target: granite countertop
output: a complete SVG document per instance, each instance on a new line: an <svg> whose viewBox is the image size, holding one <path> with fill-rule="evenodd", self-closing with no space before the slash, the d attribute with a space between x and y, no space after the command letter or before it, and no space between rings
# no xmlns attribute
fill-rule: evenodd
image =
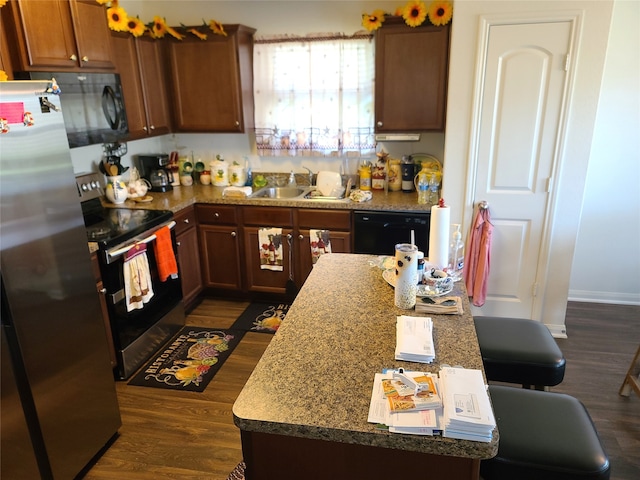
<svg viewBox="0 0 640 480"><path fill-rule="evenodd" d="M169 210L175 213L196 203L238 205L271 206L354 210L405 211L415 211L430 212L430 207L417 204L417 193L373 191L373 197L370 201L358 203L350 200L337 202L333 201L281 199L271 199L225 198L222 194L224 187L217 187L210 185L195 185L188 187L183 186L175 187L170 191L165 193L153 192L148 193L154 200L147 203L139 203L128 199L124 204L114 205L107 202L102 203L108 207L133 208L155 210Z"/></svg>
<svg viewBox="0 0 640 480"><path fill-rule="evenodd" d="M493 441L486 443L438 437L394 434L377 430L367 419L374 374L385 368L402 367L415 370L438 372L442 364L483 370L482 361L464 284L457 282L454 292L463 298L465 314L461 315L433 315L436 359L431 365L394 360L396 315L423 315L394 307L394 290L382 277L382 271L369 263L376 256L334 253L320 258L287 314L286 319L274 337L233 406L234 422L241 430L407 450L433 454L481 459L496 456L498 445L498 431L494 430Z"/></svg>

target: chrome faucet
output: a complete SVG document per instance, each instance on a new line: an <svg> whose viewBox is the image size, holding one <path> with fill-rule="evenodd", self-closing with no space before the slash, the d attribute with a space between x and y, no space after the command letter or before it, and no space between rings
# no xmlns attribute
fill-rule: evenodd
<svg viewBox="0 0 640 480"><path fill-rule="evenodd" d="M309 186L313 186L313 175L314 177L313 171L309 168L305 166L301 166L309 172L308 176L309 180Z"/></svg>

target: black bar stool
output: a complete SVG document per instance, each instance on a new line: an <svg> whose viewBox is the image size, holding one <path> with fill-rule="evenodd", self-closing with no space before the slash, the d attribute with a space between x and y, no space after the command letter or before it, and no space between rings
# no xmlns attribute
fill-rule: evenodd
<svg viewBox="0 0 640 480"><path fill-rule="evenodd" d="M474 317L475 326L483 361L485 373L488 380L494 381L520 384L527 388L534 386L537 390L542 390L546 387L557 385L563 381L565 369L565 359L555 340L545 325L537 321L526 319L491 317Z"/></svg>
<svg viewBox="0 0 640 480"><path fill-rule="evenodd" d="M496 457L481 461L480 473L483 480L608 480L610 475L610 465L590 416L582 403L574 397L565 394L516 388L508 386L490 385L489 390L499 434L499 445Z"/></svg>

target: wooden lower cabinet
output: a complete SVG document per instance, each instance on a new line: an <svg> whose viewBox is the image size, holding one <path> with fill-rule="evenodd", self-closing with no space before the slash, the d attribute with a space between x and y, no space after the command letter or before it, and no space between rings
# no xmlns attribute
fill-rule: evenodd
<svg viewBox="0 0 640 480"><path fill-rule="evenodd" d="M331 251L335 253L352 253L351 210L271 207L267 206L248 206L210 205L199 204L195 206L204 287L245 297L285 296L291 268L295 285L300 288L312 270L311 241L310 234L312 229L330 230ZM282 270L261 269L259 231L263 227L282 228ZM292 245L290 262L288 238Z"/></svg>
<svg viewBox="0 0 640 480"><path fill-rule="evenodd" d="M176 224L177 257L181 280L183 296L183 304L188 311L200 293L203 287L197 225L194 207L190 207L177 213L174 217Z"/></svg>

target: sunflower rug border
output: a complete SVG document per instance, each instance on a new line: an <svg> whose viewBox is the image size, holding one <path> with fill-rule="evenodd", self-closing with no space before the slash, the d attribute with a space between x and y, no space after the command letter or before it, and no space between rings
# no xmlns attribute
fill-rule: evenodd
<svg viewBox="0 0 640 480"><path fill-rule="evenodd" d="M243 330L198 327L194 326L185 326L168 342L155 353L150 359L131 379L127 384L131 385L188 391L203 392L245 334Z"/></svg>

